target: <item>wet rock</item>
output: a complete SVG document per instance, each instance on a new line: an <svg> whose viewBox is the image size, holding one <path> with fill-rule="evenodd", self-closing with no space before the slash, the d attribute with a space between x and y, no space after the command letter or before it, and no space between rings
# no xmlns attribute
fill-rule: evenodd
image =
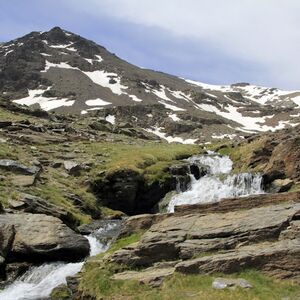
<svg viewBox="0 0 300 300"><path fill-rule="evenodd" d="M176 215L184 215L196 213L203 213L201 214L237 211L243 209L249 209L268 205L284 203L284 202L295 203L299 202L300 196L300 192L288 192L290 193L273 194L269 194L255 195L239 198L232 198L222 199L218 202L204 204L200 204L185 205L175 206L175 211Z"/></svg>
<svg viewBox="0 0 300 300"><path fill-rule="evenodd" d="M246 289L252 288L252 285L246 280L242 278L235 279L225 278L217 278L213 281L212 286L215 290L216 289L234 288L238 287Z"/></svg>
<svg viewBox="0 0 300 300"><path fill-rule="evenodd" d="M18 162L14 160L6 159L0 159L0 168L3 169L14 172L21 173L27 175L37 175L40 170L41 169L35 166L29 167L25 166Z"/></svg>
<svg viewBox="0 0 300 300"><path fill-rule="evenodd" d="M12 283L19 277L23 275L24 273L28 271L32 264L25 262L18 262L16 263L10 263L6 265L5 270L5 276L3 282L0 282L0 288Z"/></svg>
<svg viewBox="0 0 300 300"><path fill-rule="evenodd" d="M77 234L60 221L58 218L41 214L18 213L20 214L5 214L1 216L0 223L0 228L4 225L13 226L15 229L15 236L10 250L7 255L8 261L33 261L37 262L57 260L66 261L77 261L82 259L89 254L89 244L87 239Z"/></svg>

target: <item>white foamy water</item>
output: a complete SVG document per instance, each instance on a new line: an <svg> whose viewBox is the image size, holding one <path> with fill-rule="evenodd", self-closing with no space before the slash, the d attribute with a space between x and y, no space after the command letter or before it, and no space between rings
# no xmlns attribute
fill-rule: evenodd
<svg viewBox="0 0 300 300"><path fill-rule="evenodd" d="M12 284L5 288L0 294L0 300L34 300L47 298L53 289L59 285L66 283L66 277L75 275L80 271L85 261L81 261L83 262L73 263L60 262L46 263L37 267L33 267L27 271L24 275L19 278ZM90 245L90 257L106 251L109 247L109 243L105 242L101 242L92 234L86 237ZM116 224L110 224L104 228L106 229L99 229L95 234L104 233L104 231L113 230L116 226Z"/></svg>
<svg viewBox="0 0 300 300"><path fill-rule="evenodd" d="M209 174L197 180L191 175L191 187L188 191L179 193L172 197L168 207L168 212L174 212L174 207L179 205L190 204L216 202L223 198L236 197L240 197L255 194L259 194L264 193L262 189L262 179L261 175L248 173L230 174L233 164L228 156L219 156L210 152L209 155L199 156L194 156L188 160L194 163L200 163L209 166L210 170Z"/></svg>

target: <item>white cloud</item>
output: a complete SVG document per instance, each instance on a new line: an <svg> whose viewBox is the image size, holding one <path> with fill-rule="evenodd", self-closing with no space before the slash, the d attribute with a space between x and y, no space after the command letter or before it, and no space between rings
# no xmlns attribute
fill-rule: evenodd
<svg viewBox="0 0 300 300"><path fill-rule="evenodd" d="M162 0L88 0L83 7L81 0L77 2L78 9L94 15L107 15L125 21L141 25L158 27L178 36L190 37L202 43L206 43L213 46L226 54L234 55L237 59L242 59L257 64L261 64L270 75L274 82L285 84L300 85L300 62L298 58L300 51L300 0ZM72 1L73 9L76 2Z"/></svg>

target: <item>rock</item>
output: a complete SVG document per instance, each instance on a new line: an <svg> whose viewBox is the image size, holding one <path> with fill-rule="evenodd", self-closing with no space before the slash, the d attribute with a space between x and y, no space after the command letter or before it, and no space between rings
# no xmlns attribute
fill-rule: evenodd
<svg viewBox="0 0 300 300"><path fill-rule="evenodd" d="M300 214L300 205L299 198L295 200L299 202L289 203L282 203L271 205L249 209L215 213L211 212L205 214L197 213L185 215L170 215L164 219L158 219L157 223L153 223L153 217L145 216L136 222L136 227L147 227L149 223L153 224L138 243L115 252L109 257L110 262L133 266L149 266L160 261L189 260L182 262L182 266L186 266L187 272L200 272L204 260L207 267L202 269L204 273L223 272L228 273L237 272L244 267L244 255L248 267L254 267L273 274L279 277L296 276L298 271L296 266L299 262L300 254L300 240L296 240L299 233L297 219ZM222 262L215 265L215 259L222 255ZM280 263L275 263L276 257L280 258ZM177 270L182 271L180 262ZM279 194L285 200L286 194ZM289 232L285 232L290 227L294 228ZM201 256L201 258L194 260L191 258ZM202 263L198 269L198 259ZM283 270L278 266L288 266ZM241 253L241 263L238 258Z"/></svg>
<svg viewBox="0 0 300 300"><path fill-rule="evenodd" d="M174 273L175 269L174 267L165 268L161 268L154 267L150 268L149 268L142 271L127 271L122 273L118 273L112 276L111 279L116 280L134 280L139 282L139 283L148 285L152 287L158 287L163 283L164 279L170 276Z"/></svg>
<svg viewBox="0 0 300 300"><path fill-rule="evenodd" d="M63 163L61 162L53 162L51 166L53 168L58 168L62 167Z"/></svg>
<svg viewBox="0 0 300 300"><path fill-rule="evenodd" d="M112 125L110 123L105 120L100 121L98 120L97 122L93 122L93 123L89 125L92 129L99 131L110 132L112 131Z"/></svg>
<svg viewBox="0 0 300 300"><path fill-rule="evenodd" d="M270 189L269 187L268 192L275 193L279 193L286 192L293 186L294 182L293 180L289 179L275 179L271 184Z"/></svg>
<svg viewBox="0 0 300 300"><path fill-rule="evenodd" d="M242 278L235 279L225 278L217 278L213 281L212 286L215 290L216 289L234 288L238 287L246 289L252 288L252 286L249 282Z"/></svg>
<svg viewBox="0 0 300 300"><path fill-rule="evenodd" d="M15 172L21 173L27 175L35 175L39 173L40 169L41 168L35 167L37 166L27 167L21 164L16 161L8 159L0 159L0 168L3 169L10 171Z"/></svg>
<svg viewBox="0 0 300 300"><path fill-rule="evenodd" d="M136 232L138 232L149 229L152 225L161 221L171 216L170 214L142 214L140 215L132 216L126 219L122 227L121 233L120 236L128 236Z"/></svg>
<svg viewBox="0 0 300 300"><path fill-rule="evenodd" d="M14 226L15 230L15 234L12 246L7 256L10 261L34 261L36 262L57 260L66 261L79 261L88 255L90 249L88 240L80 235L77 234L60 221L58 218L41 214L19 213L21 214L5 214L1 216L0 223L0 227L5 225L10 226Z"/></svg>
<svg viewBox="0 0 300 300"><path fill-rule="evenodd" d="M6 258L7 255L10 250L14 239L15 233L15 229L13 225L3 223L1 224L0 225L0 255L2 258Z"/></svg>
<svg viewBox="0 0 300 300"><path fill-rule="evenodd" d="M184 273L192 274L232 273L239 272L248 268L253 268L258 269L267 274L280 278L300 277L300 271L299 267L300 259L300 239L297 240L287 240L271 243L256 244L239 248L239 249L232 251L228 251L221 254L210 255L195 259L184 261L176 265L176 271Z"/></svg>
<svg viewBox="0 0 300 300"><path fill-rule="evenodd" d="M255 195L239 198L232 198L222 199L218 202L204 204L200 204L186 205L175 206L175 215L185 215L195 213L203 213L201 214L212 213L224 212L237 211L243 209L248 209L265 206L267 205L278 204L286 202L292 203L296 203L300 202L300 192L288 192L290 193L273 194L269 194Z"/></svg>
<svg viewBox="0 0 300 300"><path fill-rule="evenodd" d="M36 177L37 176L23 175L17 175L12 178L12 183L16 186L22 187L26 187L34 185Z"/></svg>
<svg viewBox="0 0 300 300"><path fill-rule="evenodd" d="M5 270L5 280L2 282L0 282L0 289L3 288L9 284L13 283L17 278L21 276L26 272L27 272L32 265L32 264L25 262L19 262L15 263L10 263L6 265Z"/></svg>
<svg viewBox="0 0 300 300"><path fill-rule="evenodd" d="M36 214L43 214L55 217L60 219L66 224L71 227L75 227L74 220L72 214L53 204L39 197L34 196L29 194L22 193L18 195L18 200L9 200L10 207L25 212Z"/></svg>
<svg viewBox="0 0 300 300"><path fill-rule="evenodd" d="M77 176L78 175L79 175L82 168L80 164L81 163L79 163L75 161L65 161L63 162L65 170L71 175Z"/></svg>
<svg viewBox="0 0 300 300"><path fill-rule="evenodd" d="M0 201L0 214L4 213L5 211L2 203Z"/></svg>
<svg viewBox="0 0 300 300"><path fill-rule="evenodd" d="M12 122L10 121L0 121L0 128L4 128L12 125Z"/></svg>

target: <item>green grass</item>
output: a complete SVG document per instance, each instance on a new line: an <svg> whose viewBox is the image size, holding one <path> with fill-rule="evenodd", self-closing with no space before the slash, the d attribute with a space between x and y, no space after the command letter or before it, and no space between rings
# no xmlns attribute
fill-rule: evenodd
<svg viewBox="0 0 300 300"><path fill-rule="evenodd" d="M91 295L98 299L129 299L142 300L146 299L151 300L180 300L184 299L223 300L280 300L284 298L291 300L299 299L300 295L300 286L290 281L281 281L270 278L256 271L246 271L239 274L234 274L230 276L219 274L215 276L211 275L188 275L176 273L165 281L160 288L150 288L149 286L143 285L135 281L113 281L109 278L117 271L122 271L120 266L115 266L100 268L91 268L92 264L86 268L84 272L91 272L89 277L93 284L89 284L89 288L85 289L85 282L81 282L80 288L84 295ZM234 289L216 290L212 288L212 283L215 277L243 278L249 281L253 287L252 289L244 289L238 288Z"/></svg>
<svg viewBox="0 0 300 300"><path fill-rule="evenodd" d="M239 146L234 147L230 144L224 145L225 146L217 151L222 155L228 155L234 163L234 171L237 172L244 172L249 171L249 166L253 152L262 148L267 138L263 137L262 138L256 139L253 141L249 143L245 143ZM252 171L258 171L256 172L262 171L262 170L264 166L260 165L255 168L254 167ZM219 148L220 144L217 144L210 146L210 150L214 150Z"/></svg>

